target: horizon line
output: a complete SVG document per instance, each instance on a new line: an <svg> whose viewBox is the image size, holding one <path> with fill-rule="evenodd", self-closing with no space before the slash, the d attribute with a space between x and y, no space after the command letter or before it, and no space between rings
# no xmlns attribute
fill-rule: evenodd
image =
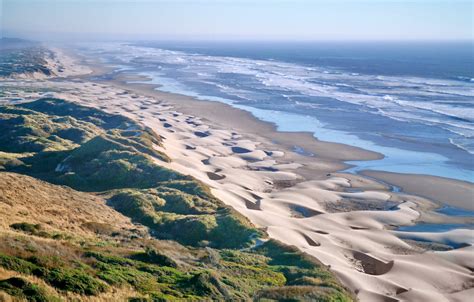
<svg viewBox="0 0 474 302"><path fill-rule="evenodd" d="M81 42L155 42L238 42L282 42L305 43L320 42L318 43L330 42L334 43L341 42L368 43L378 42L391 43L401 42L418 43L455 43L474 43L474 37L470 39L463 38L425 39L376 39L356 39L352 38L344 39L339 38L333 39L303 38L272 38L250 37L228 38L218 37L220 38L198 37L194 38L186 37L152 37L148 38L136 37L108 37L102 38L98 37L92 38L51 38L47 39L41 38L37 38L26 35L6 35L0 34L0 39L21 39L31 41L47 43L49 42L53 43L60 42L68 43Z"/></svg>

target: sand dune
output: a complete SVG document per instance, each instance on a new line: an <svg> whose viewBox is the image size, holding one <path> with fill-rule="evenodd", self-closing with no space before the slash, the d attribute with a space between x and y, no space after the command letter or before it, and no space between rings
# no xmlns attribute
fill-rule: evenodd
<svg viewBox="0 0 474 302"><path fill-rule="evenodd" d="M466 298L468 293L462 294L463 289L473 286L467 252L458 253L471 247L460 248L456 257L464 259L455 263L439 255L447 252L418 252L409 244L398 237L398 233L387 230L389 226L413 224L420 216L418 199L404 196L406 202L400 203L397 210L375 211L360 210L336 213L328 213L328 205L355 201L370 201L383 206L394 194L387 191L344 192L348 188L354 188L354 183L340 175L317 181L305 181L298 173L294 162L281 162L281 156L272 156L276 154L260 148L259 144L233 137L232 131L206 129L203 135L197 135L191 116L181 116L167 122L176 132L167 136L164 144L166 152L174 159L168 166L181 172L190 174L211 186L216 196L237 209L259 226L266 228L270 236L296 246L327 264L364 301L395 301L399 300L448 301L454 289L459 300ZM427 239L443 243L443 236L453 240L466 241L467 233L457 235L449 234L414 234L415 239ZM153 113L148 114L141 109L144 123L160 132L169 126L155 119ZM193 149L185 148L192 144Z"/></svg>

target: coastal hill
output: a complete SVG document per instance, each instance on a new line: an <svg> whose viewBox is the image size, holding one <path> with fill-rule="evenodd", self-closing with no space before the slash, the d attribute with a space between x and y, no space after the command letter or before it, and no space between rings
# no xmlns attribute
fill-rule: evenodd
<svg viewBox="0 0 474 302"><path fill-rule="evenodd" d="M77 66L73 65L71 60L64 57L60 50L48 48L43 43L15 38L0 38L0 80L9 80L24 79L43 80L52 77L65 77L75 75L85 74L91 71L81 66Z"/></svg>
<svg viewBox="0 0 474 302"><path fill-rule="evenodd" d="M32 75L34 74L44 76L48 76L52 75L52 70L48 66L47 58L52 57L53 53L46 48L42 47L40 43L16 38L0 38L0 78L14 77Z"/></svg>
<svg viewBox="0 0 474 302"><path fill-rule="evenodd" d="M350 301L352 297L324 265L293 247L266 238L264 230L257 229L245 218L213 196L205 185L193 178L162 167L157 163L170 161L168 156L154 148L162 143L159 134L124 116L111 114L58 99L47 98L28 103L0 107L0 195L0 300L16 299L34 301L86 300L92 301L235 300L285 300Z"/></svg>

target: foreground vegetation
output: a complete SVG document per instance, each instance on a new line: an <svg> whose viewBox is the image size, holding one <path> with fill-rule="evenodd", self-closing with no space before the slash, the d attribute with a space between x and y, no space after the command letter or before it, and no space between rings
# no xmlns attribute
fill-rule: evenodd
<svg viewBox="0 0 474 302"><path fill-rule="evenodd" d="M55 184L64 185L83 192L91 192L107 200L108 205L138 224L146 226L151 237L139 236L101 224L87 225L96 237L86 240L77 234L63 234L53 233L39 223L20 221L14 223L2 234L0 252L0 268L19 274L0 281L0 289L9 295L34 301L47 301L69 297L100 297L114 290L129 288L126 298L134 301L195 300L277 300L350 301L351 297L322 264L295 249L271 240L257 246L255 240L265 236L264 232L255 228L248 220L214 197L205 185L192 178L167 169L159 165L160 161L169 161L168 157L153 147L161 143L160 137L151 130L125 117L55 99L42 99L31 103L0 107L0 169L27 175Z"/></svg>

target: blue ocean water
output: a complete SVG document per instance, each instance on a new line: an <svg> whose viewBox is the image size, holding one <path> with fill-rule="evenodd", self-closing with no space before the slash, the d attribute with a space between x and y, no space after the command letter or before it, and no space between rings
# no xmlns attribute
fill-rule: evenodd
<svg viewBox="0 0 474 302"><path fill-rule="evenodd" d="M257 43L229 42L225 43L199 42L145 42L130 44L104 44L96 47L94 51L120 67L119 71L138 73L149 76L152 82L161 85L159 89L227 103L251 112L258 118L275 123L281 131L309 131L322 140L344 143L379 152L386 156L382 160L353 162L352 172L368 169L442 176L474 182L474 59L473 44L469 42L447 42L405 43L400 42L308 43Z"/></svg>

